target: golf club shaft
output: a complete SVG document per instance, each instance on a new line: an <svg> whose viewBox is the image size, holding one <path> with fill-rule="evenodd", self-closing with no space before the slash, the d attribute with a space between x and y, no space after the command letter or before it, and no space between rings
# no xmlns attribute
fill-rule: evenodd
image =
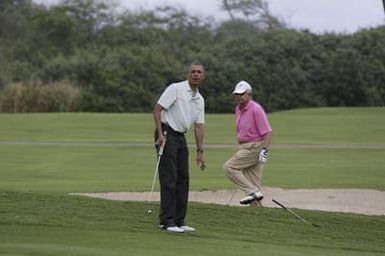
<svg viewBox="0 0 385 256"><path fill-rule="evenodd" d="M290 209L286 207L285 206L274 199L272 199L272 201L281 207L286 210L294 216L302 221L306 223L308 223L307 221L298 215Z"/></svg>
<svg viewBox="0 0 385 256"><path fill-rule="evenodd" d="M153 181L152 184L150 193L149 197L148 202L151 202L152 196L153 191L157 175L158 171L159 164L160 160L160 156L158 156L158 158L156 168L154 175Z"/></svg>
<svg viewBox="0 0 385 256"><path fill-rule="evenodd" d="M238 190L237 188L234 188L234 191L233 189L231 197L227 204L229 206L236 193Z"/></svg>
<svg viewBox="0 0 385 256"><path fill-rule="evenodd" d="M160 160L163 153L164 145L165 144L162 144L159 149L158 154L157 162L155 171L153 180L150 193L149 197L148 202L151 202L152 198L152 195L156 180L156 179L158 172Z"/></svg>

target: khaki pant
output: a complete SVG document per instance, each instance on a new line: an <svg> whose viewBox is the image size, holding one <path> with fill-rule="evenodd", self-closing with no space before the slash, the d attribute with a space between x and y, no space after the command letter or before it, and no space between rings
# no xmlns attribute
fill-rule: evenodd
<svg viewBox="0 0 385 256"><path fill-rule="evenodd" d="M225 162L223 166L224 171L226 175L238 188L242 190L247 194L253 193L261 189L261 184L263 168L263 163L259 163L259 154L263 146L262 142L251 142L249 143L241 144L237 153Z"/></svg>

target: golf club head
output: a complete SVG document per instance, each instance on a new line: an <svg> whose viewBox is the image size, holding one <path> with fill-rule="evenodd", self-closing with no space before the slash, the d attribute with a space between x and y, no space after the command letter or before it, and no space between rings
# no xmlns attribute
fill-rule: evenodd
<svg viewBox="0 0 385 256"><path fill-rule="evenodd" d="M149 216L152 212L152 210L150 209L149 210L148 208L147 213Z"/></svg>
<svg viewBox="0 0 385 256"><path fill-rule="evenodd" d="M208 165L204 162L205 163L200 162L199 165L200 170L203 171L204 171L207 166Z"/></svg>

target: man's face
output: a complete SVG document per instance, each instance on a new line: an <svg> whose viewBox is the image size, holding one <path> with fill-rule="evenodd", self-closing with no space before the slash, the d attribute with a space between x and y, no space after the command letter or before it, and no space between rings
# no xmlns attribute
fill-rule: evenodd
<svg viewBox="0 0 385 256"><path fill-rule="evenodd" d="M234 96L238 104L243 105L245 105L250 99L250 94L246 92L245 93L239 94L234 94Z"/></svg>
<svg viewBox="0 0 385 256"><path fill-rule="evenodd" d="M197 86L203 81L205 77L204 70L203 66L199 65L192 65L189 70L187 76L188 81L191 86Z"/></svg>

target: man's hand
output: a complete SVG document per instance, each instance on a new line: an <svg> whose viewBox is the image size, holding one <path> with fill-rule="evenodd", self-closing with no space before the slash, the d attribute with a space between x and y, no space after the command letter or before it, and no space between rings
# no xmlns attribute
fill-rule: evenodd
<svg viewBox="0 0 385 256"><path fill-rule="evenodd" d="M203 150L197 150L197 154L196 161L197 164L201 170L201 171L205 170L205 169L207 166L206 162L203 156Z"/></svg>
<svg viewBox="0 0 385 256"><path fill-rule="evenodd" d="M268 158L268 149L264 148L260 151L259 157L259 161L262 163L266 163Z"/></svg>
<svg viewBox="0 0 385 256"><path fill-rule="evenodd" d="M207 166L206 162L199 162L199 164L198 165L202 172L203 171L204 171Z"/></svg>
<svg viewBox="0 0 385 256"><path fill-rule="evenodd" d="M155 145L159 146L159 147L163 145L163 147L166 143L167 137L167 131L163 131L163 134L162 132L158 134L158 138L155 143Z"/></svg>

